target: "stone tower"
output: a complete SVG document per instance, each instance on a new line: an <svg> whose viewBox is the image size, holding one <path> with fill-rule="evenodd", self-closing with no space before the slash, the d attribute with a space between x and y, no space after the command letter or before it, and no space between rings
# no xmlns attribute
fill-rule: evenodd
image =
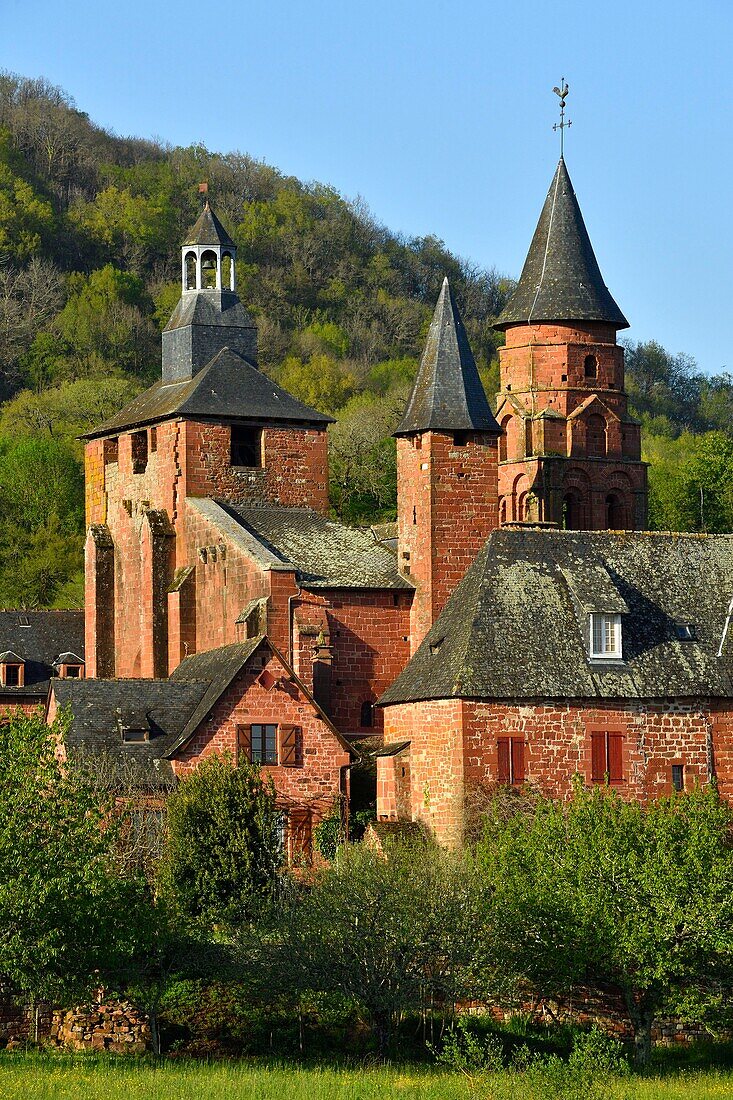
<svg viewBox="0 0 733 1100"><path fill-rule="evenodd" d="M499 427L491 412L448 280L444 280L414 388L404 417L395 434L397 441L398 534L399 567L417 586L411 614L411 648L414 652L487 538L498 525L497 467Z"/></svg>
<svg viewBox="0 0 733 1100"><path fill-rule="evenodd" d="M208 500L225 504L294 507L325 514L328 510L327 425L332 419L292 397L257 368L257 329L234 291L235 246L207 203L182 248L182 296L163 334L161 379L86 437L86 502L87 524L85 591L87 673L91 677L166 677L187 654L236 640L235 610L230 617L220 612L236 572L203 520Z"/></svg>
<svg viewBox="0 0 733 1100"><path fill-rule="evenodd" d="M647 519L647 469L640 457L640 425L628 412L624 383L623 348L616 343L617 330L628 327L628 322L605 286L563 158L561 157L546 200L516 290L496 325L506 335L506 346L500 351L501 383L496 415L502 430L499 460L499 498L500 522L552 522L571 529L644 529Z"/></svg>

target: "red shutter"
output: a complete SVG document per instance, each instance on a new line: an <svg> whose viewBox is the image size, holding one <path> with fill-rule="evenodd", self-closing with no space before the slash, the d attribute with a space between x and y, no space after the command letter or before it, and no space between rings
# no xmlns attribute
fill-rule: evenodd
<svg viewBox="0 0 733 1100"><path fill-rule="evenodd" d="M623 761L622 757L623 735L619 733L608 733L608 769L610 782L621 782L623 779Z"/></svg>
<svg viewBox="0 0 733 1100"><path fill-rule="evenodd" d="M251 746L251 726L237 725L237 745L238 759L251 761L252 757Z"/></svg>
<svg viewBox="0 0 733 1100"><path fill-rule="evenodd" d="M510 758L510 740L507 738L499 738L497 742L498 757L497 780L500 783L507 784L511 782Z"/></svg>
<svg viewBox="0 0 733 1100"><path fill-rule="evenodd" d="M278 761L280 765L289 766L293 766L297 764L297 727L289 725L280 725L278 728Z"/></svg>
<svg viewBox="0 0 733 1100"><path fill-rule="evenodd" d="M512 782L519 785L525 781L525 745L522 739L511 738L511 766Z"/></svg>
<svg viewBox="0 0 733 1100"><path fill-rule="evenodd" d="M600 732L591 734L591 777L593 782L603 782L605 778L607 762L606 761L606 734Z"/></svg>

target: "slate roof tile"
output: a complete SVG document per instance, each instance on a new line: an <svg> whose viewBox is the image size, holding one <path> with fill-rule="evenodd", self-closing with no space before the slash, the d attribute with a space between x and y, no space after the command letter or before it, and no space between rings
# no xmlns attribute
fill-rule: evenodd
<svg viewBox="0 0 733 1100"><path fill-rule="evenodd" d="M717 656L733 591L733 536L703 536L649 533L576 532L532 529L503 529L493 532L409 664L379 702L386 704L432 698L486 698L491 699L733 697L733 631L729 631L721 659ZM588 655L589 612L622 613L623 662L591 661ZM677 623L693 623L696 640L679 640Z"/></svg>
<svg viewBox="0 0 733 1100"><path fill-rule="evenodd" d="M23 659L25 686L14 688L0 688L0 698L32 694L44 699L47 694L51 677L56 674L54 664L62 653L69 651L84 657L84 612L80 610L56 611L30 611L0 610L0 652L9 651L16 653Z"/></svg>
<svg viewBox="0 0 733 1100"><path fill-rule="evenodd" d="M324 427L334 419L298 401L246 360L228 348L224 348L192 378L176 383L157 382L118 413L83 437L88 439L111 434L174 417L197 419L292 423Z"/></svg>
<svg viewBox="0 0 733 1100"><path fill-rule="evenodd" d="M395 553L378 540L371 530L350 527L308 509L272 506L236 505L219 501L218 506L224 513L240 524L244 532L256 540L272 562L295 569L300 584L308 588L413 589L412 583L398 573Z"/></svg>
<svg viewBox="0 0 733 1100"><path fill-rule="evenodd" d="M495 327L502 330L512 324L548 321L606 321L618 328L628 328L628 322L604 283L565 163L561 158L551 185L517 286Z"/></svg>
<svg viewBox="0 0 733 1100"><path fill-rule="evenodd" d="M478 373L465 329L447 278L445 278L431 324L417 377L402 421L394 434L398 436L428 430L442 431L479 430L500 434L501 430L492 413Z"/></svg>

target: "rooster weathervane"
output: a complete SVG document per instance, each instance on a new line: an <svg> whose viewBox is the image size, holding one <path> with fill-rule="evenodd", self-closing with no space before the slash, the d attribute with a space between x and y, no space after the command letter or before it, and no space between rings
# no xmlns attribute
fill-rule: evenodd
<svg viewBox="0 0 733 1100"><path fill-rule="evenodd" d="M565 101L569 92L569 87L565 81L565 77L561 77L560 87L554 87L553 90L560 100L560 122L553 125L553 131L560 130L561 153L562 158L564 154L564 129L571 126L572 122L569 120L565 123Z"/></svg>

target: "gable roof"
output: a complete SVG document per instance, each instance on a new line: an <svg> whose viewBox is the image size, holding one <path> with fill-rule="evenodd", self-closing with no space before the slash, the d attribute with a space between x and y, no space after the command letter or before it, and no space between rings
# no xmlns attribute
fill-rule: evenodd
<svg viewBox="0 0 733 1100"><path fill-rule="evenodd" d="M379 701L386 704L435 698L595 698L732 697L733 636L730 630L723 657L717 657L733 592L733 536L704 536L650 533L577 532L530 529L494 531L407 667ZM622 614L623 662L588 660L588 616L591 611ZM695 640L681 641L675 629L677 623L693 623Z"/></svg>
<svg viewBox="0 0 733 1100"><path fill-rule="evenodd" d="M628 322L604 283L565 163L561 157L541 213L517 287L494 327L503 331L511 324L547 321L598 321L610 323L617 328L628 328Z"/></svg>
<svg viewBox="0 0 733 1100"><path fill-rule="evenodd" d="M176 683L191 681L205 681L208 686L189 715L178 736L168 750L169 756L182 747L192 735L226 689L265 639L261 635L240 643L235 643L188 656L171 674L170 681Z"/></svg>
<svg viewBox="0 0 733 1100"><path fill-rule="evenodd" d="M188 232L183 243L184 247L191 245L210 245L234 248L235 243L212 210L207 199L202 211L193 227Z"/></svg>
<svg viewBox="0 0 733 1100"><path fill-rule="evenodd" d="M80 610L60 611L20 611L0 610L0 652L9 652L17 655L24 663L24 687L0 687L0 696L35 695L42 699L47 695L51 677L57 672L54 666L61 654L68 651L84 656L84 612Z"/></svg>
<svg viewBox="0 0 733 1100"><path fill-rule="evenodd" d="M192 655L184 660L171 675L171 681L180 682L207 680L209 685L174 744L168 749L168 757L173 756L190 738L217 701L261 645L265 644L272 652L282 666L289 679L293 681L344 749L352 756L357 755L355 749L339 732L280 652L265 635L261 635L242 643L236 643Z"/></svg>
<svg viewBox="0 0 733 1100"><path fill-rule="evenodd" d="M323 516L309 509L277 506L237 505L217 500L204 507L215 521L214 509L238 524L245 538L251 542L247 550L260 560L265 568L294 569L300 584L308 588L413 589L412 583L399 574L395 552L379 541L371 529L354 528ZM195 507L200 507L198 502L191 501Z"/></svg>
<svg viewBox="0 0 733 1100"><path fill-rule="evenodd" d="M448 431L465 430L480 430L500 434L501 430L492 413L477 370L466 332L446 276L435 309L417 377L402 421L394 434L398 436L428 430Z"/></svg>
<svg viewBox="0 0 733 1100"><path fill-rule="evenodd" d="M68 709L71 718L66 737L67 748L91 755L103 755L128 778L133 778L141 786L156 785L172 778L172 771L166 759L172 745L209 688L208 682L177 683L172 680L121 679L117 680L68 680L56 679L52 681L53 694L60 708ZM149 730L149 741L122 742L122 728Z"/></svg>
<svg viewBox="0 0 733 1100"><path fill-rule="evenodd" d="M89 439L175 417L254 422L279 422L324 427L334 419L298 401L237 353L225 346L191 379L174 383L157 382L114 416L83 437Z"/></svg>

